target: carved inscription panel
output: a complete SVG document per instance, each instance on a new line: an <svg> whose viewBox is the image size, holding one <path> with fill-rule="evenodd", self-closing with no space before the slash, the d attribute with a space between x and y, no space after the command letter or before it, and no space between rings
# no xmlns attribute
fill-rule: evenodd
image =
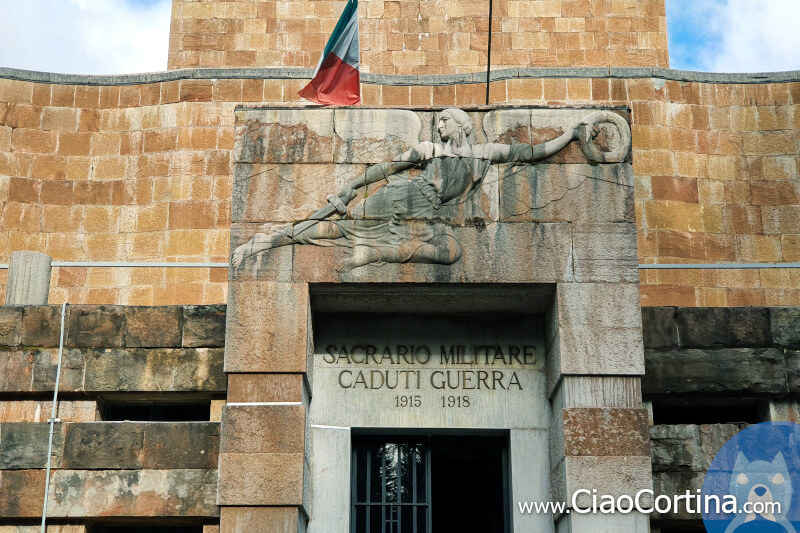
<svg viewBox="0 0 800 533"><path fill-rule="evenodd" d="M314 392L311 408L311 423L349 427L476 428L548 428L549 408L545 393L545 350L540 319L524 315L384 316L351 314L347 315L323 315L315 319Z"/></svg>

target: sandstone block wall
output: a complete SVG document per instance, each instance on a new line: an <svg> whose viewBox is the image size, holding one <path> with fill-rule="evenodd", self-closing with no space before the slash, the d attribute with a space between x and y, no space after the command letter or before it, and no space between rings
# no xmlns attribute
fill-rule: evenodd
<svg viewBox="0 0 800 533"><path fill-rule="evenodd" d="M664 0L493 0L491 63L498 68L538 66L669 66ZM313 1L235 0L215 1L173 0L168 69L195 67L314 67L345 5L344 1ZM360 0L359 9L362 71L389 74L448 74L485 71L488 57L489 5L488 0Z"/></svg>
<svg viewBox="0 0 800 533"><path fill-rule="evenodd" d="M192 520L196 523L208 522L212 532L219 513L216 503L221 411L227 386L223 368L225 308L217 306L199 307L171 307L69 306L65 319L65 339L58 408L53 443L48 516L56 520L70 519L72 526L51 526L49 530L65 533L82 533L84 519L107 521L120 517L135 517ZM22 533L30 519L40 517L43 503L52 396L56 375L61 317L60 306L0 307L0 479L3 489L0 499L0 515L4 520L1 532ZM102 420L101 402L211 400L210 420L203 422L119 422Z"/></svg>
<svg viewBox="0 0 800 533"><path fill-rule="evenodd" d="M7 261L12 250L31 249L48 253L56 260L227 261L229 249L234 108L239 104L298 104L297 90L306 82L291 71L252 71L268 79L239 79L241 72L217 71L199 74L208 79L168 79L167 74L146 78L69 78L53 84L0 78L0 197L4 206L0 228L0 260ZM698 78L667 70L561 71L543 70L497 73L508 78L491 83L491 102L512 105L611 105L631 109L639 262L796 262L800 260L800 186L798 181L800 114L800 82L705 76L710 81L678 81ZM226 269L159 269L54 268L50 302L117 303L134 305L222 303L226 298ZM642 305L718 306L800 304L800 270L766 270L641 271ZM362 84L365 106L477 106L485 102L485 85L451 77L448 85L430 85L426 77L404 79L377 76ZM0 269L0 294L4 291L6 273Z"/></svg>

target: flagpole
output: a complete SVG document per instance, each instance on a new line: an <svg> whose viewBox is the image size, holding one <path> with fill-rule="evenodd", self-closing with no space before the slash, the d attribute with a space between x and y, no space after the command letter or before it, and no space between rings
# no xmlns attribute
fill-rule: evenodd
<svg viewBox="0 0 800 533"><path fill-rule="evenodd" d="M488 35L487 58L486 85L486 105L489 105L490 89L490 80L491 58L492 29L493 9L493 0L489 0L489 24Z"/></svg>

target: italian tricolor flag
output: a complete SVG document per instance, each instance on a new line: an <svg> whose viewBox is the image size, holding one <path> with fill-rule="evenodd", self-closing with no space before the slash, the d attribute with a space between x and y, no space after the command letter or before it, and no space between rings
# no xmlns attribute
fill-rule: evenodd
<svg viewBox="0 0 800 533"><path fill-rule="evenodd" d="M360 104L360 78L359 69L360 63L358 17L358 0L349 0L324 50L310 83L299 92L300 97L325 105L351 105Z"/></svg>

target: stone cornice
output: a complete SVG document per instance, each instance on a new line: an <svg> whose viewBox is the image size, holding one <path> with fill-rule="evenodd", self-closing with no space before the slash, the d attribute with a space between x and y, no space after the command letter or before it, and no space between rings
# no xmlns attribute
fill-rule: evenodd
<svg viewBox="0 0 800 533"><path fill-rule="evenodd" d="M0 67L0 78L41 83L102 86L144 84L182 80L249 79L310 79L313 73L312 69L298 68L197 68L133 74L92 75L40 72L4 67ZM611 78L620 79L651 78L687 82L753 84L793 82L800 81L800 71L769 72L763 73L714 73L678 70L655 67L651 68L605 67L601 68L587 67L570 68L552 67L532 67L495 70L491 72L491 81L514 79L571 78ZM476 73L416 76L362 73L361 78L363 84L398 86L437 86L463 84L486 83L486 72Z"/></svg>

